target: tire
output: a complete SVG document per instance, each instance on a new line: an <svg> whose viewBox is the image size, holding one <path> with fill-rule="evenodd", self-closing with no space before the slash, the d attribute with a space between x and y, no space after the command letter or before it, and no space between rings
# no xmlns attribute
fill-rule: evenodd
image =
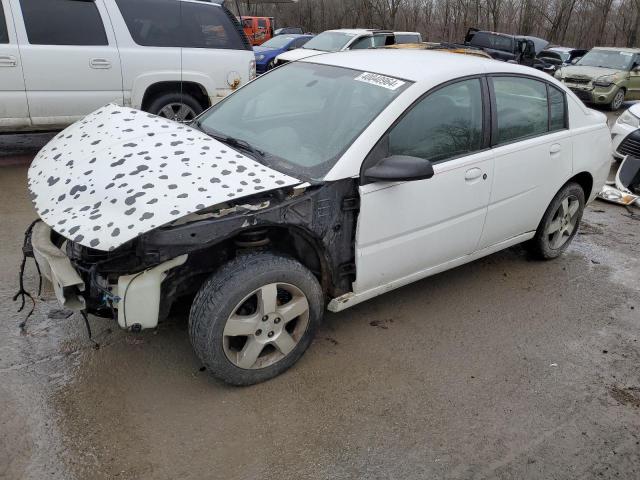
<svg viewBox="0 0 640 480"><path fill-rule="evenodd" d="M203 111L202 105L192 96L186 93L174 92L160 95L152 101L148 109L149 113L180 122L186 122L192 120Z"/></svg>
<svg viewBox="0 0 640 480"><path fill-rule="evenodd" d="M608 107L610 111L616 111L621 108L625 98L625 91L622 87L616 91L613 100L609 103Z"/></svg>
<svg viewBox="0 0 640 480"><path fill-rule="evenodd" d="M530 252L537 258L543 260L550 260L558 257L566 250L578 231L585 205L585 195L581 186L573 182L565 185L556 195L547 209L540 223L533 239L528 242L527 246Z"/></svg>
<svg viewBox="0 0 640 480"><path fill-rule="evenodd" d="M270 379L284 372L299 360L312 342L323 315L324 299L322 288L313 274L296 260L270 253L259 253L242 255L224 265L206 281L194 299L189 316L189 332L192 345L196 354L212 375L229 384L243 386L259 383Z"/></svg>

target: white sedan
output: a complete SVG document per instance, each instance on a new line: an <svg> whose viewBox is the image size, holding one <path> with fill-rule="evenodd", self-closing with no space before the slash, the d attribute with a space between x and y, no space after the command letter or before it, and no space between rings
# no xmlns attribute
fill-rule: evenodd
<svg viewBox="0 0 640 480"><path fill-rule="evenodd" d="M385 50L326 54L277 68L210 108L189 127L119 106L106 106L60 134L39 153L29 171L29 188L41 220L31 231L34 253L43 273L52 280L59 301L70 308L114 319L131 331L156 327L178 297L192 300L188 329L195 352L213 375L235 385L247 385L273 378L294 364L309 346L326 308L337 312L404 285L522 242L540 259L558 258L576 235L585 204L593 200L605 182L610 166L611 139L604 114L589 109L557 80L527 67L446 52L403 50Z"/></svg>

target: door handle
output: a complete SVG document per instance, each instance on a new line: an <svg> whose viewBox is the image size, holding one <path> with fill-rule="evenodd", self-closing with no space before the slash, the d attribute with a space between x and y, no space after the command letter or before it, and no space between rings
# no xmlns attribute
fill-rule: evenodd
<svg viewBox="0 0 640 480"><path fill-rule="evenodd" d="M99 58L95 58L90 60L90 64L91 68L98 69L107 69L111 68L111 62L106 59Z"/></svg>
<svg viewBox="0 0 640 480"><path fill-rule="evenodd" d="M0 66L5 67L16 67L17 65L17 59L15 56L9 55L0 55Z"/></svg>
<svg viewBox="0 0 640 480"><path fill-rule="evenodd" d="M550 154L555 155L553 154L557 154L561 152L562 148L560 144L552 144L550 148Z"/></svg>
<svg viewBox="0 0 640 480"><path fill-rule="evenodd" d="M467 170L465 174L465 179L467 182L471 182L481 177L482 175L482 170L479 168L472 168L468 170Z"/></svg>

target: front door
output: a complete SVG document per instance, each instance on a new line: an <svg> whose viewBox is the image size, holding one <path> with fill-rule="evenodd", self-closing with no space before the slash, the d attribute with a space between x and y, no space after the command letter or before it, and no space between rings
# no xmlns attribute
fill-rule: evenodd
<svg viewBox="0 0 640 480"><path fill-rule="evenodd" d="M640 55L636 54L632 68L629 74L628 90L626 96L626 100L640 100Z"/></svg>
<svg viewBox="0 0 640 480"><path fill-rule="evenodd" d="M22 64L16 36L14 31L10 6L7 0L0 0L0 129L8 130L24 128L30 125L28 108L22 69Z"/></svg>
<svg viewBox="0 0 640 480"><path fill-rule="evenodd" d="M121 66L117 45L102 0L90 1L64 0L13 0L14 11L22 11L23 22L16 21L16 25L22 58L25 82L33 126L62 126L77 120L103 105L115 101L121 104L123 100Z"/></svg>
<svg viewBox="0 0 640 480"><path fill-rule="evenodd" d="M392 283L402 284L427 275L438 266L473 253L476 249L482 232L490 195L491 177L493 173L493 154L488 148L488 112L483 107L484 84L482 79L474 78L447 85L431 92L411 108L383 138L365 161L364 169L391 155L406 155L428 159L434 164L435 175L430 179L397 183L377 182L360 187L361 205L356 242L356 265L357 277L353 291L360 293Z"/></svg>

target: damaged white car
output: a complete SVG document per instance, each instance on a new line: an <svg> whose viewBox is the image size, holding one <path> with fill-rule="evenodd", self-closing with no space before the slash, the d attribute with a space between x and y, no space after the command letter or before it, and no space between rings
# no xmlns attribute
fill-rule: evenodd
<svg viewBox="0 0 640 480"><path fill-rule="evenodd" d="M585 203L592 200L605 182L610 164L611 141L604 114L587 109L570 91L546 74L521 66L443 52L389 50L328 54L278 68L235 92L188 126L126 108L108 105L59 134L39 154L29 170L29 189L41 221L34 225L30 241L39 267L52 282L58 299L66 307L104 317L116 318L121 327L135 331L156 327L178 298L192 299L188 330L196 353L214 376L232 384L247 385L270 379L295 364L310 344L325 310L340 311L398 287L525 241L537 257L548 259L562 254L577 231Z"/></svg>

